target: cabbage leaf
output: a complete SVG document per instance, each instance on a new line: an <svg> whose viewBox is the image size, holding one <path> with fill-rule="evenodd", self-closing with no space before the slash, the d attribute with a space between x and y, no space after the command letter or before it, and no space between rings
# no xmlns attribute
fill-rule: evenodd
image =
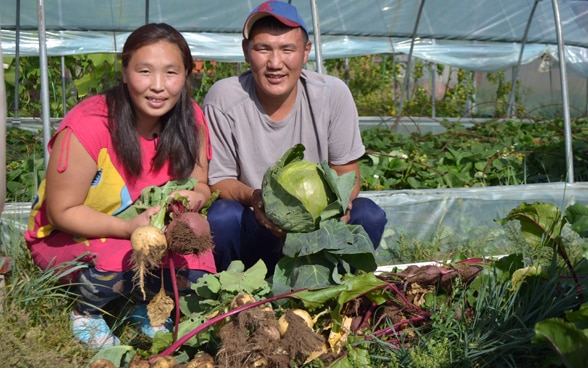
<svg viewBox="0 0 588 368"><path fill-rule="evenodd" d="M340 176L324 162L314 163L304 160L304 145L298 144L289 149L276 164L267 170L263 178L262 191L266 216L287 232L282 251L284 255L277 264L273 275L272 292L276 295L296 289L306 288L310 290L323 288L342 283L343 275L353 273L358 270L369 272L374 271L377 267L373 245L362 226L342 223L341 218L345 213L356 179L355 173L351 172ZM305 178L313 183L305 183Z"/></svg>

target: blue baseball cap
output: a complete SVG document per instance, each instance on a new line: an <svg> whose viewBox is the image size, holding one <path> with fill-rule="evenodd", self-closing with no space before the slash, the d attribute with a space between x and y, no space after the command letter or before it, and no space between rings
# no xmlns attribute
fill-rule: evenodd
<svg viewBox="0 0 588 368"><path fill-rule="evenodd" d="M249 38L251 29L255 22L264 17L271 16L275 18L285 25L292 28L301 27L306 33L308 36L308 31L305 23L295 7L285 2L279 1L272 0L264 2L252 10L245 22L243 29L243 36L246 40Z"/></svg>

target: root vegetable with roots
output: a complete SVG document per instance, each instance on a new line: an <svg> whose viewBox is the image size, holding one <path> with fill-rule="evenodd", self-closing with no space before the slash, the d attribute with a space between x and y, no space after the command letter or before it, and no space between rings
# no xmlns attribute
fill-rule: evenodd
<svg viewBox="0 0 588 368"><path fill-rule="evenodd" d="M189 253L199 254L213 247L213 243L209 224L206 218L196 211L201 205L197 205L195 210L188 209L183 202L177 200L173 200L168 207L168 211L171 215L171 221L167 226L165 231L166 241L169 246L169 250L177 254L191 254Z"/></svg>
<svg viewBox="0 0 588 368"><path fill-rule="evenodd" d="M133 263L134 281L138 283L144 299L146 299L146 294L144 289L145 281L145 276L149 273L151 269L158 267L167 251L167 241L163 231L163 221L166 213L166 209L162 208L155 215L151 217L150 225L146 226L141 226L134 230L131 236L131 243L133 251L131 257Z"/></svg>
<svg viewBox="0 0 588 368"><path fill-rule="evenodd" d="M155 215L151 216L150 225L138 227L131 235L131 242L133 250L131 258L133 263L134 281L138 284L144 298L147 298L144 288L146 275L155 268L159 267L164 256L169 252L180 254L201 253L212 248L213 244L208 222L204 216L198 213L202 203L197 204L193 210L189 208L188 198L180 195L170 196L172 192L179 190L192 190L197 182L192 178L185 182L169 182L161 187L148 187L142 193L141 197L128 212L127 216L136 215L147 208L159 205L160 209Z"/></svg>

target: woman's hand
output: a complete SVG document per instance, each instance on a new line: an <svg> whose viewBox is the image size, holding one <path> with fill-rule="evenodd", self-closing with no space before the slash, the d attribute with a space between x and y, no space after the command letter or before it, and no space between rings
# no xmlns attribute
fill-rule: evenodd
<svg viewBox="0 0 588 368"><path fill-rule="evenodd" d="M251 198L251 205L253 209L256 218L259 223L271 232L278 238L285 238L286 232L266 217L262 195L260 188L253 191Z"/></svg>
<svg viewBox="0 0 588 368"><path fill-rule="evenodd" d="M198 212L206 202L209 199L210 195L208 196L200 191L190 190L180 190L171 193L170 196L173 197L176 195L179 195L187 198L190 211Z"/></svg>
<svg viewBox="0 0 588 368"><path fill-rule="evenodd" d="M146 226L150 225L150 221L152 216L156 214L161 208L161 206L156 206L147 209L132 219L128 221L129 229L128 231L130 235L137 228L141 226Z"/></svg>

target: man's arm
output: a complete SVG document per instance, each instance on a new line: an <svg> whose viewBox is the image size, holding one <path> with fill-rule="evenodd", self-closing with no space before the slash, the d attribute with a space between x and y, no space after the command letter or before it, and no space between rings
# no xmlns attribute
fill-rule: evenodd
<svg viewBox="0 0 588 368"><path fill-rule="evenodd" d="M225 179L211 185L211 191L220 190L220 194L219 197L223 199L228 199L236 201L242 204L247 207L252 207L252 197L254 189L243 183L235 179Z"/></svg>

